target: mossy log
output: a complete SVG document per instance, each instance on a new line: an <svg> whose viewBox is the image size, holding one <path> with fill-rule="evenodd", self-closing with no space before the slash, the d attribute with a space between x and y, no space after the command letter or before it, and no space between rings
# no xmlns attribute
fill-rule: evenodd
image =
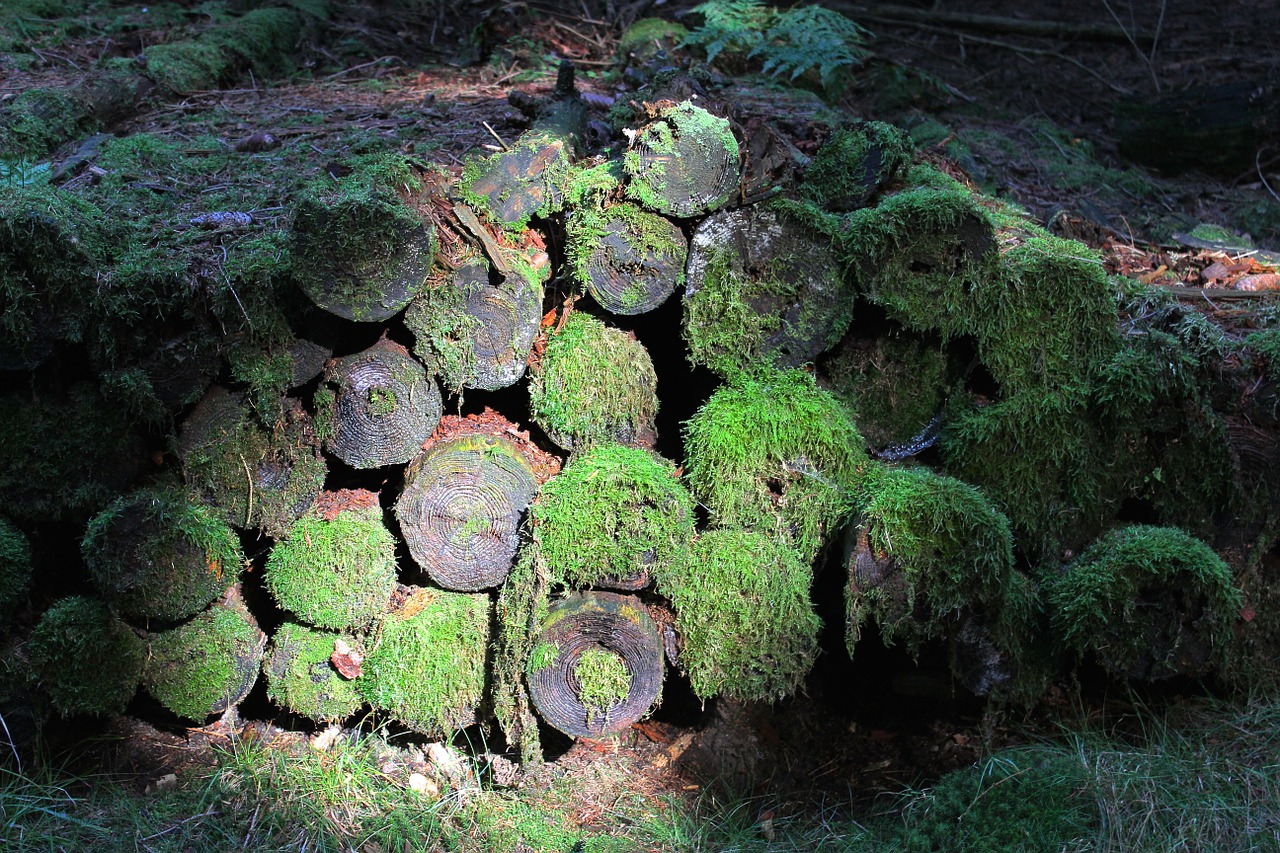
<svg viewBox="0 0 1280 853"><path fill-rule="evenodd" d="M702 215L725 205L738 193L740 176L739 144L728 122L687 100L661 110L636 132L624 157L624 168L628 177L627 195L649 209L668 216L686 218Z"/></svg>
<svg viewBox="0 0 1280 853"><path fill-rule="evenodd" d="M688 248L683 232L669 220L628 203L618 203L600 209L588 204L571 211L566 221L567 249L572 277L608 312L624 315L641 314L659 307L683 281Z"/></svg>
<svg viewBox="0 0 1280 853"><path fill-rule="evenodd" d="M259 528L276 539L284 535L297 518L309 508L322 489L327 471L311 419L295 399L281 404L282 417L273 431L262 426L248 407L243 396L216 385L183 422L175 445L187 484L196 490L203 502L217 510L224 521L238 528Z"/></svg>
<svg viewBox="0 0 1280 853"><path fill-rule="evenodd" d="M860 122L835 129L825 141L806 169L800 193L816 204L831 212L846 212L866 206L880 190L896 179L910 163L912 145L904 130L882 122Z"/></svg>
<svg viewBox="0 0 1280 853"><path fill-rule="evenodd" d="M326 367L323 383L315 393L316 427L326 449L354 468L372 468L405 463L414 457L441 419L443 401L436 383L404 347L384 338L363 352L331 361Z"/></svg>
<svg viewBox="0 0 1280 853"><path fill-rule="evenodd" d="M262 667L267 679L267 695L273 702L289 711L319 722L332 722L348 718L362 706L363 700L350 677L343 675L333 664L334 650L344 644L353 651L360 645L354 637L316 629L287 621L274 634Z"/></svg>
<svg viewBox="0 0 1280 853"><path fill-rule="evenodd" d="M219 602L181 626L153 634L148 638L143 683L148 692L174 714L199 722L236 706L246 697L256 683L266 646L267 637L245 605L237 587L231 587Z"/></svg>
<svg viewBox="0 0 1280 853"><path fill-rule="evenodd" d="M472 592L501 585L511 570L519 539L519 522L550 467L538 461L539 452L509 424L505 428L495 418L486 422L446 416L440 429L406 470L405 485L394 510L404 539L415 562L436 583L448 589Z"/></svg>
<svg viewBox="0 0 1280 853"><path fill-rule="evenodd" d="M537 633L528 662L527 677L532 705L546 723L573 737L598 738L619 734L644 717L659 699L664 674L663 645L659 631L639 598L604 592L576 593L552 604Z"/></svg>
<svg viewBox="0 0 1280 853"><path fill-rule="evenodd" d="M657 381L652 360L642 344L631 334L606 326L602 321L583 312L570 310L561 327L551 332L539 363L531 373L529 387L531 417L559 447L577 451L601 442L650 446L656 441Z"/></svg>
<svg viewBox="0 0 1280 853"><path fill-rule="evenodd" d="M442 281L433 281L423 294L409 305L403 321L415 337L414 350L427 363L433 365L444 386L456 392L464 388L494 390L515 384L524 375L530 352L540 329L544 291L541 278L523 265L511 264L508 273L495 272L484 258L473 255L445 275ZM493 284L495 275L502 279Z"/></svg>
<svg viewBox="0 0 1280 853"><path fill-rule="evenodd" d="M64 715L81 714L103 715L122 712L136 691L142 677L145 652L143 641L103 601L77 596L60 599L43 614L25 647L25 653L33 674L55 709Z"/></svg>
<svg viewBox="0 0 1280 853"><path fill-rule="evenodd" d="M215 599L239 574L243 561L239 541L232 530L208 508L192 501L180 490L169 488L144 488L121 497L90 520L82 544L82 554L95 585L121 613L134 618L167 622L182 620L198 612Z"/></svg>
<svg viewBox="0 0 1280 853"><path fill-rule="evenodd" d="M809 230L800 222L760 204L710 215L697 226L690 243L684 310L683 330L692 360L724 375L764 363L780 367L796 367L809 362L837 343L851 322L856 290L830 240Z"/></svg>
<svg viewBox="0 0 1280 853"><path fill-rule="evenodd" d="M422 293L436 254L434 225L416 209L428 189L425 179L405 158L391 155L353 159L337 171L342 177L324 176L307 185L294 208L291 226L291 250L294 274L301 288L317 306L345 319L361 322L382 322L397 314Z"/></svg>

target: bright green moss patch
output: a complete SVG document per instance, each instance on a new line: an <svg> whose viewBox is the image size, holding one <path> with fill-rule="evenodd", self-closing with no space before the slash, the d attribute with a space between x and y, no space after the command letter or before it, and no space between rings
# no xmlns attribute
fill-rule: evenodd
<svg viewBox="0 0 1280 853"><path fill-rule="evenodd" d="M848 589L848 649L852 655L865 621L874 620L887 645L901 640L913 653L928 639L945 635L948 624L964 610L994 616L1001 609L1013 567L1013 539L1007 519L974 486L918 468L901 469L881 468L868 475L861 484L860 533Z"/></svg>
<svg viewBox="0 0 1280 853"><path fill-rule="evenodd" d="M32 577L33 569L30 543L20 529L4 518L0 518L0 637L7 633L10 617L20 607L26 596Z"/></svg>
<svg viewBox="0 0 1280 853"><path fill-rule="evenodd" d="M25 648L32 670L54 707L62 714L108 714L121 712L136 690L142 674L144 649L142 640L101 601L74 596L59 600L42 616Z"/></svg>
<svg viewBox="0 0 1280 853"><path fill-rule="evenodd" d="M846 211L860 207L874 195L878 188L890 182L909 165L913 146L904 131L882 122L867 122L856 125L840 127L832 132L807 167L801 191L804 196L822 208L835 211Z"/></svg>
<svg viewBox="0 0 1280 853"><path fill-rule="evenodd" d="M143 488L120 498L89 520L81 549L91 577L102 592L123 614L144 620L173 621L184 619L205 607L238 577L243 561L239 541L231 529L204 506L189 500L181 491L165 488Z"/></svg>
<svg viewBox="0 0 1280 853"><path fill-rule="evenodd" d="M363 676L356 684L361 693L375 708L386 710L395 719L417 732L444 737L476 721L486 684L486 656L482 653L489 643L491 608L488 596L422 589L414 591L405 607L387 616L381 623L374 646L367 653Z"/></svg>
<svg viewBox="0 0 1280 853"><path fill-rule="evenodd" d="M396 574L394 538L383 522L382 513L375 500L374 505L345 509L329 517L313 511L298 519L284 540L276 544L268 560L265 575L266 585L279 604L303 621L315 626L335 630L360 630L368 627L386 611L394 588Z"/></svg>
<svg viewBox="0 0 1280 853"><path fill-rule="evenodd" d="M267 639L242 603L235 601L230 603L218 603L180 627L151 635L147 645L148 654L143 681L147 691L173 713L188 719L202 721L210 715L220 713L242 701L256 681Z"/></svg>
<svg viewBox="0 0 1280 853"><path fill-rule="evenodd" d="M685 557L694 531L693 501L675 473L674 465L645 450L607 443L576 456L570 465L544 485L530 512L541 560L552 577L573 588L588 588L603 579L658 575Z"/></svg>
<svg viewBox="0 0 1280 853"><path fill-rule="evenodd" d="M631 680L625 661L615 652L600 646L595 646L584 651L574 665L573 679L576 684L578 700L587 708L587 726L600 716L607 716L610 710L624 701L630 692Z"/></svg>
<svg viewBox="0 0 1280 853"><path fill-rule="evenodd" d="M817 652L817 636L821 624L810 603L812 572L805 558L784 541L763 532L723 529L709 531L696 540L687 560L667 571L659 581L659 590L671 600L684 642L680 662L696 695L704 700L719 695L745 700L778 700L793 693L811 667Z"/></svg>
<svg viewBox="0 0 1280 853"><path fill-rule="evenodd" d="M845 513L845 492L857 484L867 460L862 440L847 409L816 384L811 374L798 370L763 373L755 377L740 375L718 390L685 425L686 471L693 494L710 509L714 525L784 532L803 554L813 555L831 527Z"/></svg>
<svg viewBox="0 0 1280 853"><path fill-rule="evenodd" d="M532 419L558 444L571 450L605 442L632 443L652 432L657 411L656 376L650 356L634 336L608 326L584 312L572 312L560 332L550 336L539 369L530 376L529 388Z"/></svg>
<svg viewBox="0 0 1280 853"><path fill-rule="evenodd" d="M294 713L322 722L342 720L354 713L364 703L353 682L342 677L330 661L335 649L335 641L340 639L354 647L355 641L350 637L286 622L274 634L263 668L267 678L267 695L272 701Z"/></svg>
<svg viewBox="0 0 1280 853"><path fill-rule="evenodd" d="M1050 583L1048 595L1055 633L1068 648L1093 655L1115 675L1154 679L1180 674L1202 674L1225 662L1233 628L1243 601L1227 565L1207 545L1177 528L1138 525L1109 531Z"/></svg>
<svg viewBox="0 0 1280 853"><path fill-rule="evenodd" d="M153 46L146 51L146 74L159 85L175 93L215 88L246 65L260 75L280 68L282 60L291 53L301 31L300 15L288 8L275 7L252 10L233 20L212 26L194 39Z"/></svg>

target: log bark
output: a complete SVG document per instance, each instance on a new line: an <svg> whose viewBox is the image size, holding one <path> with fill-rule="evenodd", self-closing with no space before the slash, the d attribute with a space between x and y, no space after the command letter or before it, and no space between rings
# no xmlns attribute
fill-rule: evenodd
<svg viewBox="0 0 1280 853"><path fill-rule="evenodd" d="M552 605L535 639L526 674L533 706L545 722L572 737L599 738L619 734L644 717L659 698L663 677L663 645L660 633L638 598L610 593L577 593ZM625 668L625 687L611 696L589 681L582 664L584 657L607 660L613 655Z"/></svg>
<svg viewBox="0 0 1280 853"><path fill-rule="evenodd" d="M739 145L727 121L686 100L657 111L652 120L636 133L624 158L624 168L629 178L627 194L645 207L667 216L686 218L705 214L725 205L737 195L740 177Z"/></svg>
<svg viewBox="0 0 1280 853"><path fill-rule="evenodd" d="M571 212L566 222L567 248L573 278L608 312L624 315L641 314L660 307L683 281L688 247L683 233L675 224L658 215L647 212L632 204L620 203L597 210L588 205Z"/></svg>
<svg viewBox="0 0 1280 853"><path fill-rule="evenodd" d="M316 393L316 423L326 449L354 468L372 468L405 463L414 457L439 422L442 412L442 398L435 382L405 348L385 338L363 352L330 362L326 369L322 386Z"/></svg>

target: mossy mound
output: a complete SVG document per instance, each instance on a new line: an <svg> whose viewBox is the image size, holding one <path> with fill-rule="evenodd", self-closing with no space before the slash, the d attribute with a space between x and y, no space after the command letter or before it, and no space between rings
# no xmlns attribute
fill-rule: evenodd
<svg viewBox="0 0 1280 853"><path fill-rule="evenodd" d="M529 513L540 558L551 578L576 590L608 582L642 583L685 558L694 533L693 500L677 476L674 465L649 451L608 443L576 455L570 465L544 485Z"/></svg>
<svg viewBox="0 0 1280 853"><path fill-rule="evenodd" d="M764 372L756 376L739 375L716 391L685 425L686 471L694 496L710 509L713 525L784 532L801 553L813 556L834 523L847 511L846 491L856 485L867 462L863 442L846 408L818 386L811 374L798 370Z"/></svg>
<svg viewBox="0 0 1280 853"><path fill-rule="evenodd" d="M314 508L295 523L286 538L275 545L267 562L264 581L279 605L310 625L335 630L364 630L382 616L389 606L396 579L395 539L385 525L376 495L367 492L323 494Z"/></svg>
<svg viewBox="0 0 1280 853"><path fill-rule="evenodd" d="M351 637L287 622L280 626L272 638L263 669L267 677L267 695L272 701L292 712L320 722L338 721L347 718L358 710L363 703L353 681L343 677L332 663L336 640L341 640L354 648L356 641Z"/></svg>
<svg viewBox="0 0 1280 853"><path fill-rule="evenodd" d="M706 532L694 542L687 560L668 569L659 579L659 590L671 600L684 643L678 663L688 676L694 693L704 700L716 695L745 700L774 701L794 693L814 662L821 623L809 600L813 574L807 560L785 541L763 532L721 529Z"/></svg>
<svg viewBox="0 0 1280 853"><path fill-rule="evenodd" d="M807 166L801 192L807 198L824 209L836 212L850 211L862 207L872 199L879 189L893 181L910 163L913 147L907 134L897 127L881 122L863 122L838 128L833 131Z"/></svg>
<svg viewBox="0 0 1280 853"><path fill-rule="evenodd" d="M77 596L60 599L42 616L25 647L32 671L54 707L62 714L109 714L121 712L135 692L142 677L144 656L144 642L101 601Z"/></svg>
<svg viewBox="0 0 1280 853"><path fill-rule="evenodd" d="M266 636L236 594L230 594L228 599L218 603L181 626L151 635L147 643L147 658L143 681L148 692L169 710L182 717L200 722L240 703L255 685L266 644Z"/></svg>
<svg viewBox="0 0 1280 853"><path fill-rule="evenodd" d="M82 553L92 578L103 595L125 615L144 620L175 621L187 618L204 608L238 577L244 560L236 534L207 507L189 500L183 493L173 488L153 487L138 490L117 500L90 520L82 543Z"/></svg>
<svg viewBox="0 0 1280 853"><path fill-rule="evenodd" d="M903 642L913 655L926 640L946 635L961 614L977 612L991 619L1000 614L1013 569L1013 539L1007 519L974 486L918 468L898 469L883 468L867 475L860 488L866 500L859 509L859 524L847 591L848 621L847 646L851 656L866 620L874 620L885 643Z"/></svg>
<svg viewBox="0 0 1280 853"><path fill-rule="evenodd" d="M0 517L0 637L7 633L10 618L24 602L33 575L32 551L29 543L22 531L6 519Z"/></svg>
<svg viewBox="0 0 1280 853"><path fill-rule="evenodd" d="M1093 655L1108 671L1118 676L1152 680L1178 675L1203 675L1226 663L1233 629L1243 602L1228 566L1204 543L1177 528L1137 525L1109 531L1048 583L1047 597L1055 633L1068 648Z"/></svg>
<svg viewBox="0 0 1280 853"><path fill-rule="evenodd" d="M673 48L679 44L689 32L684 25L656 17L646 17L637 20L625 29L620 36L616 47L617 55L623 63L641 64L653 58L656 53Z"/></svg>
<svg viewBox="0 0 1280 853"><path fill-rule="evenodd" d="M529 383L530 407L533 420L562 448L577 450L605 442L644 443L652 439L658 405L654 367L647 350L631 335L607 326L601 321L580 311L570 313L561 330L549 337L540 367L531 374Z"/></svg>
<svg viewBox="0 0 1280 853"><path fill-rule="evenodd" d="M230 81L238 71L247 66L261 77L281 69L284 59L289 56L301 32L301 18L298 12L286 7L270 7L251 10L232 20L212 26L194 39L149 47L146 53L146 74L159 85L175 93L216 88L221 83Z"/></svg>
<svg viewBox="0 0 1280 853"><path fill-rule="evenodd" d="M447 736L475 722L486 690L486 654L491 627L491 603L488 596L416 588L401 607L381 621L375 645L369 649L364 664L364 674L356 683L361 695L374 706L415 731L434 736Z"/></svg>

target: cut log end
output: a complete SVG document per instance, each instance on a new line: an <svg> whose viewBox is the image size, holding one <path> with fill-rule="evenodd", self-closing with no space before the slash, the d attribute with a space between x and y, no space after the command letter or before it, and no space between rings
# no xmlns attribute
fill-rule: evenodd
<svg viewBox="0 0 1280 853"><path fill-rule="evenodd" d="M629 204L619 204L598 212L588 208L576 211L567 222L570 256L575 277L604 309L616 314L629 315L644 313L660 306L683 280L688 243L680 229L668 220Z"/></svg>
<svg viewBox="0 0 1280 853"><path fill-rule="evenodd" d="M674 217L692 217L712 211L726 204L737 192L740 178L739 145L727 121L687 101L670 108L635 134L631 148L624 158L624 167L629 177L628 195L649 209Z"/></svg>

